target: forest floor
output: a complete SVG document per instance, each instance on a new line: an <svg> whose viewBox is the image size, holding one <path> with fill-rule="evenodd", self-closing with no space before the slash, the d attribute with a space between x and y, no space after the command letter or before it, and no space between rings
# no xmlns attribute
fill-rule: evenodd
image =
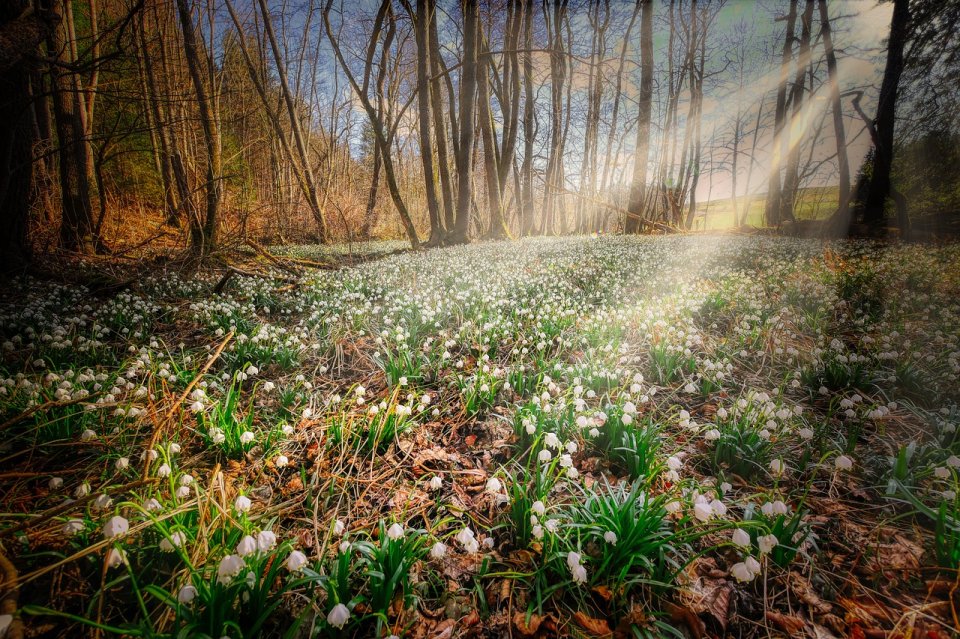
<svg viewBox="0 0 960 639"><path fill-rule="evenodd" d="M951 637L960 632L960 432L960 246L701 236L535 239L391 254L400 244L274 251L232 273L153 271L110 288L21 278L0 295L0 637L31 637L456 637ZM383 257L337 270L314 267L342 255Z"/></svg>

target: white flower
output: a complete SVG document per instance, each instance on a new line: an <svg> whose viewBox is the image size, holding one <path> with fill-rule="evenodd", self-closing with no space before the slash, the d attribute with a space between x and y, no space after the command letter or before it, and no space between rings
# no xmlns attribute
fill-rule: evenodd
<svg viewBox="0 0 960 639"><path fill-rule="evenodd" d="M431 557L435 559L440 559L444 557L447 551L447 546L442 542L437 541L432 547L430 551Z"/></svg>
<svg viewBox="0 0 960 639"><path fill-rule="evenodd" d="M129 529L129 522L123 517L118 515L110 518L103 527L103 534L106 539L109 539L125 535Z"/></svg>
<svg viewBox="0 0 960 639"><path fill-rule="evenodd" d="M196 588L192 585L189 584L182 587L179 591L177 597L178 602L182 604L190 604L195 599L198 594Z"/></svg>
<svg viewBox="0 0 960 639"><path fill-rule="evenodd" d="M236 499L234 505L237 511L243 513L247 512L250 510L252 503L250 499L244 495L239 495Z"/></svg>
<svg viewBox="0 0 960 639"><path fill-rule="evenodd" d="M334 535L340 536L345 532L346 526L343 521L337 519L334 524L333 529Z"/></svg>
<svg viewBox="0 0 960 639"><path fill-rule="evenodd" d="M285 562L285 567L292 572L301 570L307 563L307 558L305 554L297 550L292 550Z"/></svg>
<svg viewBox="0 0 960 639"><path fill-rule="evenodd" d="M283 468L287 466L289 462L288 458L284 455L279 455L275 460L275 466L279 468Z"/></svg>
<svg viewBox="0 0 960 639"><path fill-rule="evenodd" d="M667 460L667 465L669 469L674 471L678 471L683 467L683 463L678 457L674 456L670 456Z"/></svg>
<svg viewBox="0 0 960 639"><path fill-rule="evenodd" d="M246 431L241 434L239 439L241 444L247 444L254 441L255 437L254 432Z"/></svg>
<svg viewBox="0 0 960 639"><path fill-rule="evenodd" d="M108 568L112 569L118 567L126 561L126 554L123 550L115 548L110 548L107 553L105 558L105 562Z"/></svg>
<svg viewBox="0 0 960 639"><path fill-rule="evenodd" d="M245 535L237 545L236 550L237 555L244 557L254 554L257 550L257 542L251 535Z"/></svg>
<svg viewBox="0 0 960 639"><path fill-rule="evenodd" d="M96 432L90 429L85 429L81 434L80 438L82 442L88 442L94 440L97 436Z"/></svg>
<svg viewBox="0 0 960 639"><path fill-rule="evenodd" d="M754 575L758 575L762 570L760 563L752 556L748 556L744 561L746 566Z"/></svg>
<svg viewBox="0 0 960 639"><path fill-rule="evenodd" d="M725 515L727 511L727 507L720 499L715 499L710 502L710 507L715 515L720 516Z"/></svg>
<svg viewBox="0 0 960 639"><path fill-rule="evenodd" d="M956 455L951 455L946 461L947 466L954 468L960 468L960 457L954 456Z"/></svg>
<svg viewBox="0 0 960 639"><path fill-rule="evenodd" d="M572 570L575 566L580 565L582 557L579 552L573 551L569 551L567 555L566 560L568 567Z"/></svg>
<svg viewBox="0 0 960 639"><path fill-rule="evenodd" d="M772 534L767 534L769 535L760 536L757 541L761 554L767 554L773 550L779 543L777 537Z"/></svg>
<svg viewBox="0 0 960 639"><path fill-rule="evenodd" d="M441 489L443 484L442 478L438 475L434 475L429 482L429 489L436 491Z"/></svg>
<svg viewBox="0 0 960 639"><path fill-rule="evenodd" d="M62 530L65 535L72 536L84 530L85 526L83 519L70 519L63 526Z"/></svg>
<svg viewBox="0 0 960 639"><path fill-rule="evenodd" d="M465 551L469 553L476 553L479 549L479 544L475 537L475 535L469 527L466 527L456 534L456 540L463 546Z"/></svg>
<svg viewBox="0 0 960 639"><path fill-rule="evenodd" d="M180 486L187 486L191 485L194 481L193 476L189 474L185 474L180 477L179 482Z"/></svg>
<svg viewBox="0 0 960 639"><path fill-rule="evenodd" d="M937 479L945 480L950 478L950 470L947 466L938 467L934 470L934 474Z"/></svg>
<svg viewBox="0 0 960 639"><path fill-rule="evenodd" d="M714 511L710 504L705 502L697 502L694 506L694 514L697 519L703 522L710 521L714 515Z"/></svg>
<svg viewBox="0 0 960 639"><path fill-rule="evenodd" d="M398 380L398 384L401 386L405 386L407 385L408 381L407 377L403 376L401 376Z"/></svg>
<svg viewBox="0 0 960 639"><path fill-rule="evenodd" d="M162 506L159 501L155 498L150 498L145 501L143 505L144 509L150 512L161 510Z"/></svg>
<svg viewBox="0 0 960 639"><path fill-rule="evenodd" d="M536 524L531 528L531 533L534 538L539 540L543 538L544 534L544 529L542 525Z"/></svg>
<svg viewBox="0 0 960 639"><path fill-rule="evenodd" d="M617 536L615 532L611 531L606 531L603 536L605 542L615 546L617 543Z"/></svg>
<svg viewBox="0 0 960 639"><path fill-rule="evenodd" d="M48 483L48 488L51 490L57 490L62 488L64 482L62 478L58 477L51 477Z"/></svg>
<svg viewBox="0 0 960 639"><path fill-rule="evenodd" d="M736 545L745 548L750 548L751 544L750 534L746 531L738 528L733 531L732 538L732 542Z"/></svg>
<svg viewBox="0 0 960 639"><path fill-rule="evenodd" d="M183 545L186 540L186 534L182 531L176 531L171 534L169 538L164 538L160 541L159 546L160 549L165 552L173 552L174 549Z"/></svg>
<svg viewBox="0 0 960 639"><path fill-rule="evenodd" d="M243 569L245 565L242 559L236 555L227 555L221 559L218 567L217 576L219 584L229 584L235 576Z"/></svg>
<svg viewBox="0 0 960 639"><path fill-rule="evenodd" d="M556 533L559 527L559 521L555 519L548 519L544 525L547 531L552 533Z"/></svg>
<svg viewBox="0 0 960 639"><path fill-rule="evenodd" d="M115 468L119 471L121 471L129 467L129 458L125 457L121 457L116 460L115 464Z"/></svg>
<svg viewBox="0 0 960 639"><path fill-rule="evenodd" d="M262 552L267 552L273 549L277 542L276 534L270 530L264 530L259 533L257 537L257 543L258 549Z"/></svg>
<svg viewBox="0 0 960 639"><path fill-rule="evenodd" d="M531 508L532 512L539 516L543 516L545 513L545 506L543 502L538 500L532 504Z"/></svg>
<svg viewBox="0 0 960 639"><path fill-rule="evenodd" d="M265 392L269 392L273 390L275 388L275 384L271 381L268 381L263 384L263 389Z"/></svg>
<svg viewBox="0 0 960 639"><path fill-rule="evenodd" d="M710 429L704 433L704 437L706 441L710 442L718 440L721 436L721 432L717 429Z"/></svg>
<svg viewBox="0 0 960 639"><path fill-rule="evenodd" d="M495 477L491 477L486 484L486 491L494 493L500 492L502 488L502 484L499 479Z"/></svg>
<svg viewBox="0 0 960 639"><path fill-rule="evenodd" d="M248 376L254 376L258 374L259 370L256 366L250 365L245 371Z"/></svg>
<svg viewBox="0 0 960 639"><path fill-rule="evenodd" d="M835 466L838 471L847 471L851 470L853 466L853 462L851 458L845 455L839 455L835 460Z"/></svg>
<svg viewBox="0 0 960 639"><path fill-rule="evenodd" d="M739 562L730 567L730 574L739 582L748 582L753 580L756 576L754 572L750 570L744 562Z"/></svg>
<svg viewBox="0 0 960 639"><path fill-rule="evenodd" d="M552 458L552 454L549 449L543 448L538 454L538 460L543 463L549 462Z"/></svg>
<svg viewBox="0 0 960 639"><path fill-rule="evenodd" d="M544 445L549 448L556 449L560 448L561 444L559 439L555 433L550 432L545 434L544 439Z"/></svg>
<svg viewBox="0 0 960 639"><path fill-rule="evenodd" d="M404 530L403 526L398 523L394 523L388 528L387 533L388 538L392 540L396 540L402 538L404 534Z"/></svg>
<svg viewBox="0 0 960 639"><path fill-rule="evenodd" d="M773 474L777 475L781 475L785 470L785 466L784 462L780 459L773 459L770 463L770 469Z"/></svg>
<svg viewBox="0 0 960 639"><path fill-rule="evenodd" d="M331 610L327 616L327 623L336 628L341 629L345 626L351 615L350 610L343 603L337 603Z"/></svg>
<svg viewBox="0 0 960 639"><path fill-rule="evenodd" d="M190 497L191 491L191 486L179 486L176 491L176 496L181 499L186 499Z"/></svg>
<svg viewBox="0 0 960 639"><path fill-rule="evenodd" d="M586 568L582 565L577 565L571 569L572 577L574 582L578 584L584 584L587 580L587 573Z"/></svg>
<svg viewBox="0 0 960 639"><path fill-rule="evenodd" d="M157 476L160 478L164 478L168 477L171 473L171 467L167 463L163 463L157 470Z"/></svg>
<svg viewBox="0 0 960 639"><path fill-rule="evenodd" d="M809 440L814 437L814 430L805 427L798 430L798 435L802 438L800 439Z"/></svg>

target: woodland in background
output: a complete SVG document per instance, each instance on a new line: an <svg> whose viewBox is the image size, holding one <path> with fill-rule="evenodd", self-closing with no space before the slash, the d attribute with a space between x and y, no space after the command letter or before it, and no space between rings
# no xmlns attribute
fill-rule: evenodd
<svg viewBox="0 0 960 639"><path fill-rule="evenodd" d="M288 4L254 0L11 0L0 6L0 221L4 229L0 254L3 271L20 268L36 254L54 250L109 253L153 242L203 255L247 237L261 243L326 242L407 236L413 247L467 242L473 239L598 232L665 232L696 227L703 214L697 189L719 176L732 182L732 222L744 225L750 197L764 197L764 224L775 228L794 222L805 188L828 178L840 183L833 201L819 211L825 232L842 233L855 226L908 228L912 216L936 216L941 226L955 222L960 196L958 93L960 2L894 0L882 84L841 90L851 79L838 77L838 59L854 54L845 45L849 5L817 0L784 0L756 5L753 16L717 25L734 2L489 1L384 0L363 6L324 0ZM777 82L752 102L746 90L766 66L780 70ZM863 134L874 143L862 167L850 166L847 144ZM720 114L704 115L705 96L720 103ZM756 30L756 23L775 23L770 34ZM820 99L828 108L804 109Z"/></svg>

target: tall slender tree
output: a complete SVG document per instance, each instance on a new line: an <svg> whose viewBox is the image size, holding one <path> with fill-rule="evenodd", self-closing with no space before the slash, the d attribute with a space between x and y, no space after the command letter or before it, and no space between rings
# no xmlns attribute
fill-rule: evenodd
<svg viewBox="0 0 960 639"><path fill-rule="evenodd" d="M465 243L470 241L470 224L472 201L472 172L474 147L475 113L478 65L479 15L477 4L472 0L463 0L461 4L463 15L464 44L459 96L459 143L455 153L458 187L455 225L448 238L453 243Z"/></svg>
<svg viewBox="0 0 960 639"><path fill-rule="evenodd" d="M860 204L863 211L864 221L875 226L883 223L885 204L891 192L891 181L890 177L893 160L897 101L901 77L904 70L904 50L908 39L910 20L910 0L894 0L883 80L881 86L874 125L876 133L875 151L869 185ZM904 213L900 213L900 226L905 227L908 222Z"/></svg>
<svg viewBox="0 0 960 639"><path fill-rule="evenodd" d="M634 165L628 212L629 216L625 222L624 229L626 233L636 233L641 227L640 222L644 215L643 207L646 200L647 177L653 90L653 4L651 0L643 0L642 7L640 35L641 75L636 145L634 155Z"/></svg>
<svg viewBox="0 0 960 639"><path fill-rule="evenodd" d="M220 208L223 190L222 177L222 151L219 121L213 99L204 77L205 73L212 74L212 65L205 64L206 56L197 37L190 6L187 0L177 0L178 13L184 41L184 52L198 107L206 151L205 163L206 167L206 210L203 222L194 220L191 224L191 244L194 251L200 254L208 253L216 247Z"/></svg>

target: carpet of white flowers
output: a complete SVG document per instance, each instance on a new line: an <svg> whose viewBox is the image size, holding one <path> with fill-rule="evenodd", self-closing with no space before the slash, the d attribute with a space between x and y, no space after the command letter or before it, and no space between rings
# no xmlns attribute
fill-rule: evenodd
<svg viewBox="0 0 960 639"><path fill-rule="evenodd" d="M213 292L222 273L183 275L155 272L114 293L30 279L18 280L0 300L0 598L0 635L187 637L663 637L672 636L947 637L956 632L960 554L960 386L960 245L880 245L732 236L523 240L399 254L338 271L303 269L301 277L234 277L220 293Z"/></svg>

